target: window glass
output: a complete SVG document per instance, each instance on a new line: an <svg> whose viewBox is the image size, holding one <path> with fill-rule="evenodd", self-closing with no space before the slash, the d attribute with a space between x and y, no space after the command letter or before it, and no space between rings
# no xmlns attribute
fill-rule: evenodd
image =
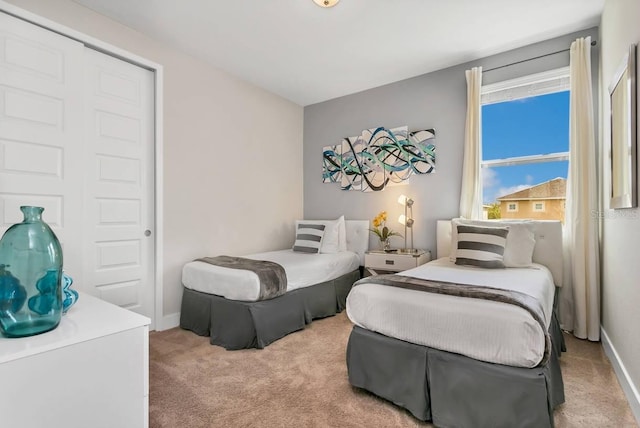
<svg viewBox="0 0 640 428"><path fill-rule="evenodd" d="M482 168L483 191L483 199L485 204L491 204L499 198L533 186L542 183L558 178L566 178L568 170L568 161L561 161L557 162L546 162L532 163L521 165L490 167L486 167Z"/></svg>
<svg viewBox="0 0 640 428"><path fill-rule="evenodd" d="M569 150L569 91L556 93L497 103L482 106L482 160L499 159L521 156L566 152Z"/></svg>
<svg viewBox="0 0 640 428"><path fill-rule="evenodd" d="M569 90L482 105L482 164L483 204L492 209L492 215L497 212L500 218L527 218L564 220L564 201L566 197L566 181L568 170L569 130Z"/></svg>

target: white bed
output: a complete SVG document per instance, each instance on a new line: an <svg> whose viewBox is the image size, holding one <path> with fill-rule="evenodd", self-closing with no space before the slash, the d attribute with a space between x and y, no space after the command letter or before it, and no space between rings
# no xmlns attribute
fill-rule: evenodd
<svg viewBox="0 0 640 428"><path fill-rule="evenodd" d="M248 255L242 257L257 260L264 260L277 263L284 267L287 277L287 291L303 288L335 279L359 268L360 264L360 256L355 252L349 251L327 254L308 254L295 252L290 249ZM186 264L183 268L182 279L184 287L201 292L221 296L228 299L242 301L257 301L260 291L260 285L258 275L252 271L226 268L199 261L195 261Z"/></svg>
<svg viewBox="0 0 640 428"><path fill-rule="evenodd" d="M353 283L360 278L360 270L369 241L369 221L347 220L344 224L345 241L340 240L339 245L344 244L344 250L333 253L308 254L286 250L255 254L243 257L275 262L284 267L287 277L287 288L284 294L263 300L257 299L260 287L257 274L251 271L217 266L202 262L188 262L183 270L183 292L180 319L180 326L200 335L209 336L212 344L222 346L229 350L252 348L263 348L274 341L304 327L315 319L334 315L345 308L346 297Z"/></svg>
<svg viewBox="0 0 640 428"><path fill-rule="evenodd" d="M482 298L484 291L467 293L453 287L456 292L479 298L463 297L447 294L451 286L445 284L434 293L415 289L420 283L402 289L403 281L393 276L361 280L349 293L346 304L347 315L354 324L347 348L347 368L351 385L362 388L405 408L420 420L431 421L437 426L472 426L476 427L519 426L553 427L553 409L564 401L564 389L559 361L564 344L554 308L555 289L562 284L562 225L553 221L533 221L524 226L509 225L509 235L520 236L515 230L526 227L529 241L529 267L490 269L457 265L449 258L452 241L452 221L438 221L438 259L397 275L444 283L468 284L474 288L489 287L526 294L523 300L536 299L541 313L538 322L529 311L519 306ZM504 222L472 225L483 227L505 226ZM459 242L467 241L458 247L468 251L468 240L464 236ZM466 251L462 257L468 260ZM466 230L462 234L474 233Z"/></svg>
<svg viewBox="0 0 640 428"><path fill-rule="evenodd" d="M365 329L409 342L459 354L483 361L518 367L534 367L543 359L545 346L545 333L551 321L555 289L552 275L546 267L536 264L534 268L488 269L455 265L447 256L402 273L401 275L438 281L462 283L519 291L535 297L542 305L545 317L545 331L533 318L529 312L520 307L505 303L479 299L470 299L386 286L377 284L363 284L353 288L347 299L347 314L353 323Z"/></svg>

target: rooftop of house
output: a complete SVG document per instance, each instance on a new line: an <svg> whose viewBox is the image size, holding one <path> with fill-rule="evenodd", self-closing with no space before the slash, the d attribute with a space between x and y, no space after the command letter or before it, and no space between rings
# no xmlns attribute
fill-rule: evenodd
<svg viewBox="0 0 640 428"><path fill-rule="evenodd" d="M566 179L562 178L557 178L541 183L519 191L496 198L498 201L517 200L549 199L562 199L566 198Z"/></svg>

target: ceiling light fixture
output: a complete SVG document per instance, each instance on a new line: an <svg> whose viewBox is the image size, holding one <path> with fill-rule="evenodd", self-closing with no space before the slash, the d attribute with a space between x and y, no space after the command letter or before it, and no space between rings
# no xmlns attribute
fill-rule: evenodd
<svg viewBox="0 0 640 428"><path fill-rule="evenodd" d="M319 6L325 8L329 8L334 6L340 1L338 0L312 0Z"/></svg>

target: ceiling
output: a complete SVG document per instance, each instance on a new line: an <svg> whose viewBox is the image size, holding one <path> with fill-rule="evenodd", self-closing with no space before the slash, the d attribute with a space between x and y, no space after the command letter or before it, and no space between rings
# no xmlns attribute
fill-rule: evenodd
<svg viewBox="0 0 640 428"><path fill-rule="evenodd" d="M483 57L597 25L605 0L341 0L334 8L322 9L311 0L137 0L73 0L164 43L197 57L221 69L303 106L346 95Z"/></svg>

